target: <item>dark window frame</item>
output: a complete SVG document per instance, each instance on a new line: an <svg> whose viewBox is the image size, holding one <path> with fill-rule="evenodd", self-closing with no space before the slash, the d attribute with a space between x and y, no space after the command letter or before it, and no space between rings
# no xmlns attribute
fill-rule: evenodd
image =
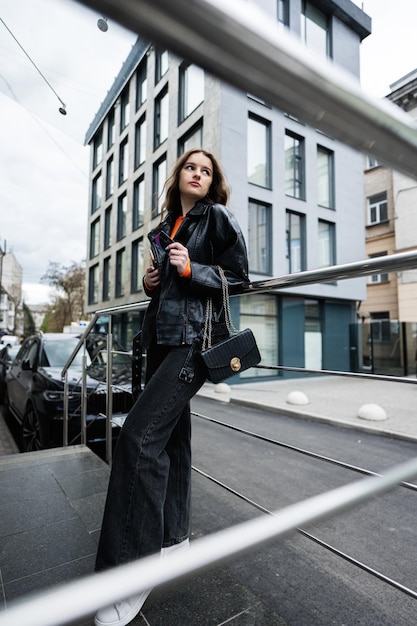
<svg viewBox="0 0 417 626"><path fill-rule="evenodd" d="M287 209L286 212L286 234L287 266L287 270L289 274L307 270L306 269L307 249L306 226L306 218L305 214ZM294 248L292 244L295 240L292 236L292 230L293 226L291 219L297 217L299 220L299 238L300 244L299 249L300 265L299 269L294 268L293 250Z"/></svg>
<svg viewBox="0 0 417 626"><path fill-rule="evenodd" d="M273 263L272 226L273 215L272 214L272 204L263 202L253 198L249 198L248 207L248 247L251 272L258 274L271 276ZM259 229L263 226L264 230L264 238L262 242L265 244L265 252L261 256L262 262L258 263L260 237L259 236ZM256 232L252 238L251 232L251 222L252 224L251 213L256 210ZM264 211L265 219L263 223L259 221L260 209ZM255 254L252 253L255 246ZM264 267L259 267L260 263Z"/></svg>
<svg viewBox="0 0 417 626"><path fill-rule="evenodd" d="M292 147L284 146L285 156L285 195L301 200L306 200L306 168L305 145L305 138L302 136L287 129L285 132L285 144L289 138L292 140ZM291 167L289 167L289 158L291 161ZM289 179L288 175L289 173L293 174ZM291 191L289 188L289 182L291 182ZM291 155L288 154L291 149Z"/></svg>

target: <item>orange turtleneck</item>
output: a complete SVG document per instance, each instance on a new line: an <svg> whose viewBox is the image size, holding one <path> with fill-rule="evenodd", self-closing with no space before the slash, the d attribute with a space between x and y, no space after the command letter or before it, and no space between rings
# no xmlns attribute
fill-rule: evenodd
<svg viewBox="0 0 417 626"><path fill-rule="evenodd" d="M173 238L174 238L183 221L185 216L179 216L176 220L174 224L173 228L170 235L172 239ZM191 276L191 266L190 259L188 259L188 264L185 270L180 276L186 278L190 278Z"/></svg>

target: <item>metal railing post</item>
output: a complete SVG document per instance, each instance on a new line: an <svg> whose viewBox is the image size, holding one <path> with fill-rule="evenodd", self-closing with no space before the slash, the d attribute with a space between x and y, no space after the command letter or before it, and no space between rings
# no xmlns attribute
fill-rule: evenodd
<svg viewBox="0 0 417 626"><path fill-rule="evenodd" d="M69 390L68 375L68 371L65 372L64 389L64 400L63 423L63 447L68 447L68 432L69 410Z"/></svg>
<svg viewBox="0 0 417 626"><path fill-rule="evenodd" d="M81 407L81 444L86 445L87 438L86 435L86 426L87 404L87 356L85 352L85 342L84 344L84 353L82 356L82 384Z"/></svg>
<svg viewBox="0 0 417 626"><path fill-rule="evenodd" d="M107 336L107 361L106 384L106 460L111 467L112 461L112 423L113 403L112 380L112 361L113 357L112 352L113 338L111 330L111 322L112 318L110 316L109 329L109 333Z"/></svg>

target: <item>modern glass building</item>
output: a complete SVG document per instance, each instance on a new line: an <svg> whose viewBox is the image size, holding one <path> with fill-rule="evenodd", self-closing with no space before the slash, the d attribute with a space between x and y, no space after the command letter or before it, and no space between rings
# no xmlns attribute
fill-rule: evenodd
<svg viewBox="0 0 417 626"><path fill-rule="evenodd" d="M86 134L86 143L91 146L87 270L87 312L147 299L142 290L143 267L148 263L147 233L160 219L164 182L178 156L190 147L203 147L219 157L232 189L231 204L246 237L249 254L251 280L256 281L296 272L365 259L363 200L363 155L295 118L290 111L277 110L252 94L239 91L197 67L139 37ZM363 278L244 296L232 299L235 326L253 328L265 364L344 370L350 370L349 324L356 321L357 302L365 298L366 288ZM350 0L257 0L257 4L283 28L287 28L303 41L307 54L316 54L329 59L359 78L359 42L370 33L370 18ZM113 331L127 347L140 325L139 314L125 314L118 317ZM241 375L244 379L279 375L265 370L251 370Z"/></svg>

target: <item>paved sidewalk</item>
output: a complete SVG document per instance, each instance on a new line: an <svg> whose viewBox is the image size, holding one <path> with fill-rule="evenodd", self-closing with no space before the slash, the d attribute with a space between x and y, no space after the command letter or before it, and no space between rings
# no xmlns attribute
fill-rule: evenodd
<svg viewBox="0 0 417 626"><path fill-rule="evenodd" d="M417 441L417 379L411 377L409 383L337 376L311 376L302 378L278 380L232 385L206 383L198 394L225 402L239 403L248 406L268 408L277 412L298 417L313 419L341 425ZM308 404L293 404L288 401L295 395L295 400L301 393L301 398L307 399ZM361 408L369 418L365 419L358 416Z"/></svg>
<svg viewBox="0 0 417 626"><path fill-rule="evenodd" d="M14 454L19 452L18 448L0 411L0 456Z"/></svg>

